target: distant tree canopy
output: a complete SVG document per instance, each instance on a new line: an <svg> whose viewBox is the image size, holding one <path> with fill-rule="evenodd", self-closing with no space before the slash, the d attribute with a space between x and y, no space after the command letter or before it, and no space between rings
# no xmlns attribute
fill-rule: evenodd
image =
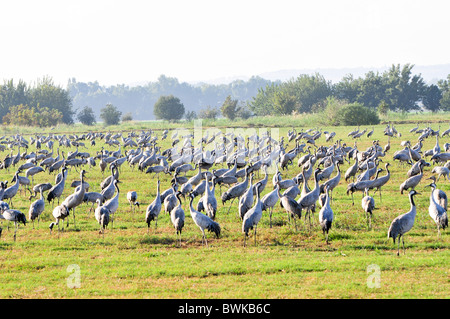
<svg viewBox="0 0 450 319"><path fill-rule="evenodd" d="M278 114L289 114L293 112L306 113L323 111L327 98L331 96L350 104L355 103L376 110L381 104L383 113L387 110L405 112L422 108L433 111L444 110L450 105L449 83L450 79L438 81L438 85L427 85L421 75L413 75L412 70L415 65L407 64L403 66L393 65L386 71L381 74L370 71L363 77L355 78L350 74L346 76L339 82L333 85L324 79L320 74L310 75L302 75L295 79L278 84L269 84L264 88L259 89L258 92L248 104L250 109L257 115Z"/></svg>
<svg viewBox="0 0 450 319"><path fill-rule="evenodd" d="M122 115L122 112L118 110L115 106L109 103L105 107L101 109L100 118L104 121L105 125L115 125L119 124L121 115Z"/></svg>
<svg viewBox="0 0 450 319"><path fill-rule="evenodd" d="M230 95L225 99L225 100L220 109L223 115L224 116L229 119L232 120L236 118L240 109L237 105L238 104L238 100L236 99L232 99Z"/></svg>
<svg viewBox="0 0 450 319"><path fill-rule="evenodd" d="M62 118L58 117L59 121L68 124L72 124L74 112L72 109L72 99L70 96L68 91L58 86L54 85L53 80L47 76L44 79L38 80L34 86L28 86L25 82L20 80L16 85L13 80L4 81L4 85L0 85L0 117L4 123L3 118L6 114L11 113L11 108L20 105L25 106L31 109L49 110L50 113L54 110L58 111L62 116ZM25 123L23 125L31 125Z"/></svg>
<svg viewBox="0 0 450 319"><path fill-rule="evenodd" d="M77 118L82 124L90 126L96 123L95 115L91 107L86 106L77 114Z"/></svg>
<svg viewBox="0 0 450 319"><path fill-rule="evenodd" d="M55 109L51 109L47 107L35 106L37 107L20 104L21 105L16 105L9 108L9 112L3 116L2 120L4 124L9 125L27 126L46 127L53 126L62 121L63 115L59 110Z"/></svg>
<svg viewBox="0 0 450 319"><path fill-rule="evenodd" d="M171 121L175 121L179 120L184 116L185 110L184 106L181 102L180 99L172 95L166 96L161 96L155 104L153 110L155 115L157 119L161 119Z"/></svg>

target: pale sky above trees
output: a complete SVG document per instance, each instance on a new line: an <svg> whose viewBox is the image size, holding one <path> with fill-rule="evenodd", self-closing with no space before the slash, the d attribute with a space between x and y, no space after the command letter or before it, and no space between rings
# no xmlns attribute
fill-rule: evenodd
<svg viewBox="0 0 450 319"><path fill-rule="evenodd" d="M367 0L363 1L335 0L302 1L296 0L242 0L213 1L206 0L130 1L97 0L93 1L24 0L3 2L0 14L0 27L2 31L2 49L0 53L0 79L21 79L29 83L47 75L65 87L69 78L75 77L80 82L98 81L104 85L127 84L145 81L154 81L162 74L175 77L182 81L193 82L233 76L250 76L283 69L316 68L379 67L397 64L433 65L449 63L448 18L450 4L449 0Z"/></svg>

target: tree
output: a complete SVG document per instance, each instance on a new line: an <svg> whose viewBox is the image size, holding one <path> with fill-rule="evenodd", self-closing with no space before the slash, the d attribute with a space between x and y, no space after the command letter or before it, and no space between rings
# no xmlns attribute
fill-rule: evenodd
<svg viewBox="0 0 450 319"><path fill-rule="evenodd" d="M29 95L29 99L28 104L34 106L40 105L47 107L51 109L55 109L61 112L63 116L62 121L67 124L73 124L73 117L75 112L72 109L72 100L70 96L68 91L58 86L54 85L53 80L49 77L45 77L41 80L38 80L36 86L30 90Z"/></svg>
<svg viewBox="0 0 450 319"><path fill-rule="evenodd" d="M435 112L439 111L440 107L440 101L442 98L442 93L438 86L433 84L431 85L426 87L425 92L425 94L422 99L423 104L425 108L433 112Z"/></svg>
<svg viewBox="0 0 450 319"><path fill-rule="evenodd" d="M220 113L219 109L218 108L214 108L210 106L208 106L205 108L200 110L198 116L199 118L204 119L210 119L215 120L218 116Z"/></svg>
<svg viewBox="0 0 450 319"><path fill-rule="evenodd" d="M446 80L439 80L437 85L441 91L442 97L440 100L440 108L444 111L450 111L450 75L449 73Z"/></svg>
<svg viewBox="0 0 450 319"><path fill-rule="evenodd" d="M222 115L231 120L234 120L237 116L240 108L238 106L237 108L238 100L236 99L232 99L230 95L229 94L222 105L221 109Z"/></svg>
<svg viewBox="0 0 450 319"><path fill-rule="evenodd" d="M47 107L41 107L38 105L37 107L20 104L9 108L9 112L5 115L4 115L2 120L4 124L9 125L29 126L44 127L54 126L55 125L62 121L63 116L61 112L55 109L51 109Z"/></svg>
<svg viewBox="0 0 450 319"><path fill-rule="evenodd" d="M172 95L166 96L161 96L155 104L153 112L157 119L161 119L171 121L176 121L182 118L185 112L184 106L181 102L180 99Z"/></svg>
<svg viewBox="0 0 450 319"><path fill-rule="evenodd" d="M100 110L100 117L104 122L107 125L114 125L119 124L122 113L113 105L109 103L106 106Z"/></svg>
<svg viewBox="0 0 450 319"><path fill-rule="evenodd" d="M90 126L96 123L96 121L93 109L90 107L86 106L77 114L77 118L82 124Z"/></svg>
<svg viewBox="0 0 450 319"><path fill-rule="evenodd" d="M296 110L300 108L296 98L288 93L284 91L277 91L273 96L273 97L272 101L274 110L276 114L287 115L291 114L294 110Z"/></svg>

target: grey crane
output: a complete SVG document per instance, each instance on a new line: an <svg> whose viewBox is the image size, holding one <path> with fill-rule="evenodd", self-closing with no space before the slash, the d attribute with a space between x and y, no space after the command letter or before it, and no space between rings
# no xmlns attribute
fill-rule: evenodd
<svg viewBox="0 0 450 319"><path fill-rule="evenodd" d="M330 202L329 189L328 185L325 189L326 199L325 198L325 203L322 207L319 212L319 223L324 234L326 239L326 243L328 244L329 243L328 239L328 235L330 230L332 226L333 218L333 210L331 209Z"/></svg>
<svg viewBox="0 0 450 319"><path fill-rule="evenodd" d="M380 204L382 199L381 190L382 186L386 185L387 183L390 179L391 174L389 169L390 163L386 163L385 165L386 175L379 177L378 176L374 179L372 185L371 183L371 188L376 190L374 192L374 193L378 191L380 196Z"/></svg>
<svg viewBox="0 0 450 319"><path fill-rule="evenodd" d="M420 182L423 176L423 166L425 166L421 163L420 165L419 163L420 173L411 177L410 177L403 182L400 186L400 191L402 195L404 191L405 190L411 189L413 190Z"/></svg>
<svg viewBox="0 0 450 319"><path fill-rule="evenodd" d="M50 233L51 235L53 227L56 225L58 225L58 230L61 231L60 221L62 221L63 222L65 218L69 216L69 210L66 205L62 204L57 206L53 209L52 214L55 219L55 222L53 222L49 225ZM64 225L62 225L62 230L64 230Z"/></svg>
<svg viewBox="0 0 450 319"><path fill-rule="evenodd" d="M31 176L31 181L33 185L34 183L34 175L45 171L44 168L43 168L39 166L35 166L26 170L25 175L28 179L29 176Z"/></svg>
<svg viewBox="0 0 450 319"><path fill-rule="evenodd" d="M33 223L33 230L34 228L34 223L35 219L38 219L38 224L39 226L40 217L45 208L45 202L43 194L43 190L41 187L40 192L40 197L37 201L32 202L29 208L29 214L28 219L32 221Z"/></svg>
<svg viewBox="0 0 450 319"><path fill-rule="evenodd" d="M261 209L264 211L268 211L269 213L269 220L270 228L272 228L272 214L274 206L275 206L279 199L280 188L279 184L276 184L274 190L273 190L262 197L261 202Z"/></svg>
<svg viewBox="0 0 450 319"><path fill-rule="evenodd" d="M65 198L62 204L63 204L67 207L69 211L72 210L74 223L74 227L76 226L75 215L75 208L83 202L85 191L86 193L84 180L86 172L83 168L80 172L80 175L81 183L80 187L76 189L74 193L71 194Z"/></svg>
<svg viewBox="0 0 450 319"><path fill-rule="evenodd" d="M114 215L117 210L119 206L119 202L120 190L118 184L121 182L117 179L115 179L114 182L114 186L116 190L115 196L108 200L102 205L109 209L109 212L111 225L111 229L113 227L114 219Z"/></svg>
<svg viewBox="0 0 450 319"><path fill-rule="evenodd" d="M62 172L62 176L61 180L50 189L47 195L47 200L49 203L52 202L52 208L55 197L58 201L58 205L59 205L60 197L62 194L64 190L67 176L67 168L63 166Z"/></svg>
<svg viewBox="0 0 450 319"><path fill-rule="evenodd" d="M244 181L233 186L223 193L222 194L221 199L223 204L227 201L231 199L232 200L229 208L227 213L228 213L233 203L234 199L241 197L245 192L247 189L249 181L249 176L248 171L249 167L247 167L246 170L246 177Z"/></svg>
<svg viewBox="0 0 450 319"><path fill-rule="evenodd" d="M261 203L259 192L257 192L256 202L254 206L248 211L246 213L244 216L242 224L242 231L244 234L244 248L246 245L246 239L250 230L254 229L254 234L255 246L256 244L257 227L262 215L262 201Z"/></svg>
<svg viewBox="0 0 450 319"><path fill-rule="evenodd" d="M7 209L3 211L2 215L4 219L8 221L8 230L9 228L9 224L10 222L14 222L15 229L14 234L14 241L16 241L16 235L19 224L22 223L26 225L27 220L25 214L20 211L21 210L11 209ZM0 229L0 235L1 233L1 227Z"/></svg>
<svg viewBox="0 0 450 319"><path fill-rule="evenodd" d="M16 171L15 176L15 184L12 185L4 190L2 199L0 200L9 200L9 204L12 208L12 199L17 193L19 189L20 185L19 179L18 176L19 171Z"/></svg>
<svg viewBox="0 0 450 319"><path fill-rule="evenodd" d="M214 220L217 210L217 200L215 197L215 184L214 179L217 177L213 176L212 187L211 189L208 180L208 176L206 176L206 187L205 192L203 198L203 207L207 216Z"/></svg>
<svg viewBox="0 0 450 319"><path fill-rule="evenodd" d="M299 205L300 205L302 210L306 208L310 226L311 224L311 218L312 208L315 204L319 198L320 194L319 177L321 171L318 167L318 169L316 169L314 173L315 183L315 188L306 194L301 196L301 197L298 201ZM305 217L306 219L306 214Z"/></svg>
<svg viewBox="0 0 450 319"><path fill-rule="evenodd" d="M436 192L437 187L436 184L432 183L426 186L430 186L432 190L430 195L429 214L435 223L437 227L438 232L438 236L440 236L440 228L444 229L449 226L448 225L448 217L446 211L442 206L437 203L435 199L434 192Z"/></svg>
<svg viewBox="0 0 450 319"><path fill-rule="evenodd" d="M359 163L358 156L355 156L355 163L346 170L345 175L345 181L348 181L352 176L354 182L356 174L358 171L358 167ZM357 153L357 150L356 151Z"/></svg>
<svg viewBox="0 0 450 319"><path fill-rule="evenodd" d="M36 184L32 189L32 191L35 193L32 195L30 195L29 199L30 201L32 197L33 198L37 196L37 193L39 193L41 188L42 188L43 192L48 191L52 188L52 187L51 183L39 183L41 184Z"/></svg>
<svg viewBox="0 0 450 319"><path fill-rule="evenodd" d="M277 188L277 191L280 202L280 206L288 213L288 220L290 221L292 216L296 230L297 231L296 217L301 218L301 208L297 201L293 198L289 196L280 193L279 188Z"/></svg>
<svg viewBox="0 0 450 319"><path fill-rule="evenodd" d="M435 198L435 201L447 211L448 209L448 199L446 194L443 190L439 189L436 188L435 192L433 194ZM428 179L434 180L433 181L433 183L436 184L436 177L432 175Z"/></svg>
<svg viewBox="0 0 450 319"><path fill-rule="evenodd" d="M136 191L128 191L127 194L127 200L130 205L130 209L133 211L133 215L134 217L135 210L135 206L136 206L140 207L140 203L137 200L138 196Z"/></svg>
<svg viewBox="0 0 450 319"><path fill-rule="evenodd" d="M337 174L332 178L329 179L321 185L320 186L320 193L325 193L325 187L329 186L328 187L329 189L330 199L331 203L333 200L333 195L332 197L333 189L339 184L341 177L340 164L338 163L336 163L337 170Z"/></svg>
<svg viewBox="0 0 450 319"><path fill-rule="evenodd" d="M174 207L178 204L178 200L176 196L176 195L178 191L178 187L177 183L173 183L172 186L172 192L166 196L165 197L163 201L164 202L165 212L170 214L170 213ZM161 194L161 198L163 197Z"/></svg>
<svg viewBox="0 0 450 319"><path fill-rule="evenodd" d="M375 201L373 197L369 195L369 188L366 188L365 191L365 195L362 200L361 204L366 216L366 218L369 222L368 225L369 229L371 227L371 223L373 212L375 208Z"/></svg>
<svg viewBox="0 0 450 319"><path fill-rule="evenodd" d="M447 178L450 182L450 169L444 166L436 166L432 169L431 173L439 175L438 176L437 178L438 182L441 176L447 177Z"/></svg>
<svg viewBox="0 0 450 319"><path fill-rule="evenodd" d="M111 217L109 208L104 205L102 207L102 203L101 199L97 199L97 206L94 212L94 215L96 219L100 226L100 228L99 233L104 235L104 232L109 223Z"/></svg>
<svg viewBox="0 0 450 319"><path fill-rule="evenodd" d="M253 188L252 181L254 174L252 173L251 172L249 186L245 193L241 196L239 200L238 209L239 216L243 221L243 218L246 212L252 208L253 204Z"/></svg>
<svg viewBox="0 0 450 319"><path fill-rule="evenodd" d="M84 195L83 202L88 203L92 203L92 205L89 211L89 213L94 209L94 205L96 204L98 199L100 199L102 204L105 201L103 196L101 193L97 192L88 192L86 191Z"/></svg>
<svg viewBox="0 0 450 319"><path fill-rule="evenodd" d="M181 192L177 191L176 193L176 197L178 200L178 205L173 208L170 213L171 222L174 227L176 231L177 241L180 247L181 247L181 236L182 230L184 226L185 220L185 215L184 211L182 207L181 194Z"/></svg>
<svg viewBox="0 0 450 319"><path fill-rule="evenodd" d="M155 229L157 226L157 220L161 210L162 205L160 191L160 182L158 179L157 186L157 193L155 198L151 204L149 204L146 210L146 220L145 218L148 227L147 230L147 234L149 231L150 225L153 220L155 221Z"/></svg>
<svg viewBox="0 0 450 319"><path fill-rule="evenodd" d="M405 253L404 236L414 225L416 214L416 206L414 200L414 195L421 195L416 191L412 189L409 193L410 206L410 210L403 214L396 217L392 222L388 230L388 238L392 238L395 245L396 238L398 241L398 245L397 256L401 255L400 254L400 238L403 245L403 249Z"/></svg>
<svg viewBox="0 0 450 319"><path fill-rule="evenodd" d="M220 224L215 221L208 216L194 209L193 204L193 200L195 197L193 193L189 194L190 198L190 215L195 223L200 229L202 233L202 246L203 242L207 247L208 245L205 230L210 231L208 232L213 232L218 239L220 237L221 229Z"/></svg>

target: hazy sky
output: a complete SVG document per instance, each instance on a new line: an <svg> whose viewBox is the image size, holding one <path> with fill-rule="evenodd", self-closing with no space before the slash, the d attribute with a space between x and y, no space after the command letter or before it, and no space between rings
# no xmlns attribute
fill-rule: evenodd
<svg viewBox="0 0 450 319"><path fill-rule="evenodd" d="M0 9L1 48L0 53L0 79L22 79L29 83L45 76L51 76L56 83L65 87L69 78L74 77L81 82L98 81L103 85L126 84L144 81L155 81L162 73L189 82L236 76L250 76L285 69L306 69L361 67L381 67L399 63L403 64L428 65L450 63L449 19L450 0L387 0L359 1L327 0L302 1L296 0L221 0L175 0L147 1L129 0L123 1L101 0L16 0L2 2Z"/></svg>

